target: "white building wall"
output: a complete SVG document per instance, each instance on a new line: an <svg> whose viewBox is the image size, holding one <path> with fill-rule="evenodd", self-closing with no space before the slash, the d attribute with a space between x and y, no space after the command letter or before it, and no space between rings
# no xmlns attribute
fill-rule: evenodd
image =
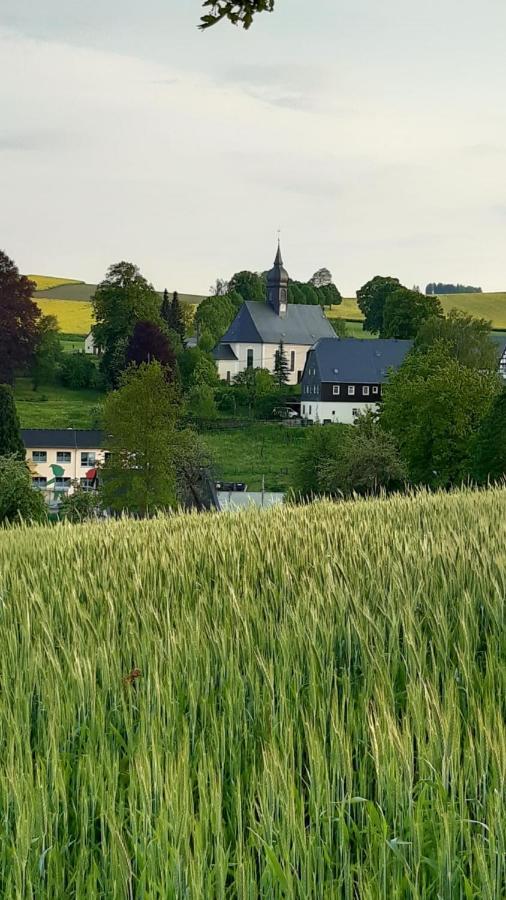
<svg viewBox="0 0 506 900"><path fill-rule="evenodd" d="M238 343L229 345L239 359L236 360L217 360L218 376L223 380L227 380L227 373L230 373L230 380L247 368L248 350L253 350L253 368L263 368L272 373L274 372L275 356L280 344L257 344ZM302 374L306 360L307 353L312 345L297 345L285 344L284 348L289 366L291 365L291 353L295 354L293 371L290 371L289 383L298 384L298 374Z"/></svg>
<svg viewBox="0 0 506 900"><path fill-rule="evenodd" d="M357 416L370 410L377 411L379 407L375 404L360 402L355 403L345 402L325 402L314 399L310 397L303 398L301 406L301 417L306 420L321 424L326 420L342 424L353 424Z"/></svg>

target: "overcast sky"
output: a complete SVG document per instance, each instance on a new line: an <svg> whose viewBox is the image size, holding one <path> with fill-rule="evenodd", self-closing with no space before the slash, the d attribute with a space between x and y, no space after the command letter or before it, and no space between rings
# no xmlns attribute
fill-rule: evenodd
<svg viewBox="0 0 506 900"><path fill-rule="evenodd" d="M306 279L320 266L329 267L340 290L347 296L374 274L396 275L409 286L435 279L476 283L488 290L506 290L506 52L506 2L498 0L277 0L275 14L261 16L247 33L224 24L202 34L197 29L201 0L0 0L0 244L24 271L99 280L111 262L133 260L157 287L205 293L214 279L244 268L263 270L273 262L277 228L281 229L285 262L292 277Z"/></svg>

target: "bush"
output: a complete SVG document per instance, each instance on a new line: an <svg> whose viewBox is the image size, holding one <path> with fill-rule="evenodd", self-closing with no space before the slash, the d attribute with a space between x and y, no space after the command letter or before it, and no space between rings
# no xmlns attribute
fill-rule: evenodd
<svg viewBox="0 0 506 900"><path fill-rule="evenodd" d="M13 455L8 456L0 456L0 523L9 523L18 520L41 522L47 519L47 509L42 494L35 490L32 486L30 473L24 461L18 459Z"/></svg>
<svg viewBox="0 0 506 900"><path fill-rule="evenodd" d="M97 370L95 365L92 359L84 354L79 352L67 354L63 358L60 367L60 377L62 384L66 387L73 389L88 389L96 386L98 381Z"/></svg>

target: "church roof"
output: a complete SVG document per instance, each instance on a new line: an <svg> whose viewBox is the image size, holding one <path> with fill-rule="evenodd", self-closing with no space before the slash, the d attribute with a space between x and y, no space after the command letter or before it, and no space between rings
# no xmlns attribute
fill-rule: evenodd
<svg viewBox="0 0 506 900"><path fill-rule="evenodd" d="M267 273L267 280L268 284L277 284L285 282L288 283L289 279L288 273L284 267L280 245L279 242L276 257L274 263L274 267Z"/></svg>
<svg viewBox="0 0 506 900"><path fill-rule="evenodd" d="M321 339L312 349L308 355L304 375L313 364L317 365L320 382L328 383L352 383L356 382L380 384L387 380L389 368L398 368L413 345L411 340L339 338L335 340Z"/></svg>
<svg viewBox="0 0 506 900"><path fill-rule="evenodd" d="M288 304L286 314L281 318L268 303L247 301L241 307L236 317L221 340L220 344L235 343L261 343L278 344L282 340L285 344L312 345L321 338L336 339L335 332L319 305Z"/></svg>

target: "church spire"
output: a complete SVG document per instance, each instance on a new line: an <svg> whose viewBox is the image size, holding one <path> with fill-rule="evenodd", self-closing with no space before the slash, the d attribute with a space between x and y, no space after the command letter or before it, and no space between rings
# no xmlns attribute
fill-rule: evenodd
<svg viewBox="0 0 506 900"><path fill-rule="evenodd" d="M287 310L289 276L284 266L282 257L279 236L278 239L278 246L274 266L267 276L267 302L273 309L278 316L285 317Z"/></svg>

